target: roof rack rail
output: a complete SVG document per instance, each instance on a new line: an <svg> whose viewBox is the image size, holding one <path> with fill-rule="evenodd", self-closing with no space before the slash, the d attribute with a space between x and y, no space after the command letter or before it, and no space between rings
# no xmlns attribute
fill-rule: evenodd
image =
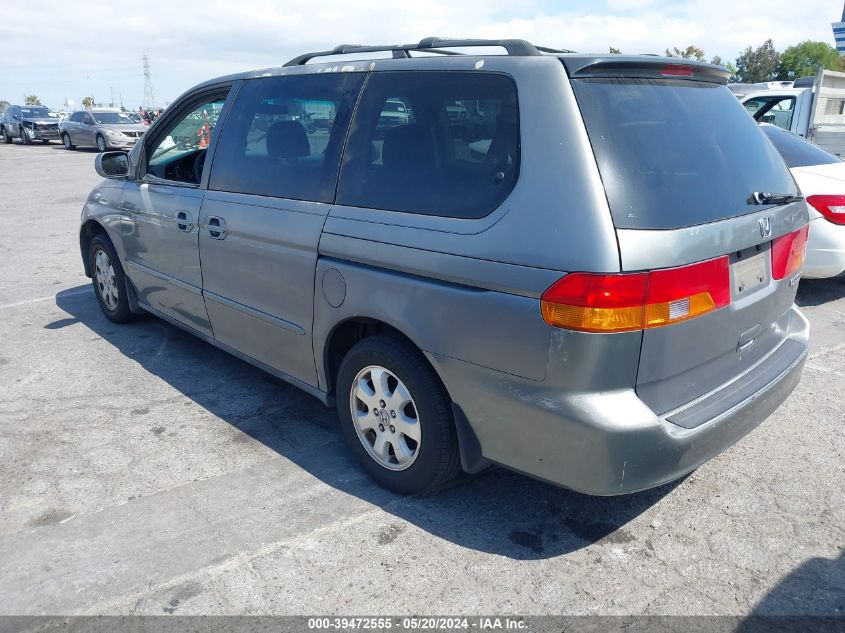
<svg viewBox="0 0 845 633"><path fill-rule="evenodd" d="M535 46L529 42L519 39L455 39L428 37L415 44L395 45L340 45L331 50L306 53L296 57L284 64L285 67L303 65L317 57L373 52L392 52L394 58L411 58L410 51L420 51L448 55L462 55L458 51L443 50L449 48L472 47L485 47L494 46L504 48L508 55L519 56L538 56L544 53L567 53L572 51Z"/></svg>

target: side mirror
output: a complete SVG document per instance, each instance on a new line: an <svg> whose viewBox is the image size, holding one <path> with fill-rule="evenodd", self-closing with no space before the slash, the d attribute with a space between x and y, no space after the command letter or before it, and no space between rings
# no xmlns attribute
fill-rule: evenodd
<svg viewBox="0 0 845 633"><path fill-rule="evenodd" d="M95 159L95 169L98 175L105 178L112 179L121 179L129 176L130 168L128 156L127 152L121 151L109 151L97 155Z"/></svg>

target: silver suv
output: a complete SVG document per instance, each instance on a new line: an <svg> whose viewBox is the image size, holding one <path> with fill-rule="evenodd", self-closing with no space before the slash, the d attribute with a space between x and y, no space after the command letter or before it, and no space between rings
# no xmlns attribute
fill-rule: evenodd
<svg viewBox="0 0 845 633"><path fill-rule="evenodd" d="M729 74L720 66L648 56L585 55L536 47L522 40L430 40L389 48L394 58L320 63L321 56L382 51L383 47L346 47L300 56L282 67L211 80L182 95L130 153L110 152L96 157L96 169L107 179L93 190L83 210L79 246L105 316L120 323L149 312L309 392L338 411L341 431L368 473L384 487L413 494L494 463L589 494L612 495L645 489L681 477L738 440L774 411L798 383L807 352L809 324L793 304L807 235L808 210L781 158L725 85ZM296 112L331 110L326 126L306 126ZM502 46L506 55L459 55L465 46ZM454 126L455 103L473 114L472 125ZM393 115L397 101L406 105L402 121Z"/></svg>

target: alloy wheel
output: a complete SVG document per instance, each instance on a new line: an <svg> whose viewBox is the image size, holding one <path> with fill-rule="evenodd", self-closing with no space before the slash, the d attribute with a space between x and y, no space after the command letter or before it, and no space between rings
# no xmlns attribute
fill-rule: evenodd
<svg viewBox="0 0 845 633"><path fill-rule="evenodd" d="M353 422L359 439L373 460L386 469L397 471L406 469L412 465L419 454L421 439L420 424L416 405L407 387L395 374L382 366L369 366L362 369L353 380L350 395L350 405Z"/></svg>
<svg viewBox="0 0 845 633"><path fill-rule="evenodd" d="M96 251L95 260L95 276L98 293L104 304L109 311L114 311L118 305L119 297L114 268L107 253L101 249Z"/></svg>

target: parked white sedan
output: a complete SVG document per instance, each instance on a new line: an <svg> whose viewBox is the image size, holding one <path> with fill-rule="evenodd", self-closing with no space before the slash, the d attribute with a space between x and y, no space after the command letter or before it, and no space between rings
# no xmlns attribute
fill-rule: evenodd
<svg viewBox="0 0 845 633"><path fill-rule="evenodd" d="M801 137L770 124L761 124L762 129L781 155L792 173L810 208L810 226L803 277L810 278L827 278L845 274L845 161Z"/></svg>

